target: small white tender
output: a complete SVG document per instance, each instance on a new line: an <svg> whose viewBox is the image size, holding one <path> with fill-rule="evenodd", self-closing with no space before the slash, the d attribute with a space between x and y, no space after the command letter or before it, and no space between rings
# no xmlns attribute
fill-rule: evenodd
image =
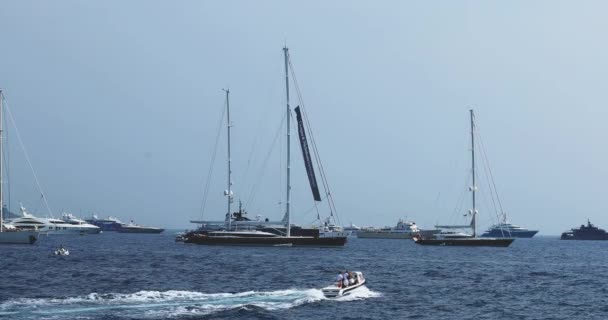
<svg viewBox="0 0 608 320"><path fill-rule="evenodd" d="M354 271L349 273L351 279L348 279L348 285L343 284L345 283L342 276L339 277L334 284L321 289L325 297L330 298L339 297L348 295L358 288L364 286L366 281L361 271Z"/></svg>
<svg viewBox="0 0 608 320"><path fill-rule="evenodd" d="M69 254L69 250L63 247L60 247L54 251L54 255L64 256L68 256Z"/></svg>

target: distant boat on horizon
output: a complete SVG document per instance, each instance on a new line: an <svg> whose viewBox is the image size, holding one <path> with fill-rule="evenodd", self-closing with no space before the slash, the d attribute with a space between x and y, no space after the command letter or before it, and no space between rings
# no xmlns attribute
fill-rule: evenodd
<svg viewBox="0 0 608 320"><path fill-rule="evenodd" d="M425 230L419 229L415 222L402 219L399 219L395 227L373 228L366 228L362 229L357 232L357 238L369 238L396 239L411 239L417 235L421 235L424 237L429 237L436 233L440 233L440 230Z"/></svg>
<svg viewBox="0 0 608 320"><path fill-rule="evenodd" d="M358 232L362 230L362 228L358 226L357 226L351 222L348 226L344 226L343 229L343 231L351 233L348 235L350 236L356 236Z"/></svg>
<svg viewBox="0 0 608 320"><path fill-rule="evenodd" d="M106 232L107 231L118 231L124 223L119 220L119 219L115 217L109 216L106 218L99 218L98 215L94 214L89 218L84 220L86 221L86 222L99 227L102 231Z"/></svg>
<svg viewBox="0 0 608 320"><path fill-rule="evenodd" d="M605 230L598 227L592 224L588 219L587 225L582 225L578 228L573 228L570 230L563 233L560 238L562 240L608 240L608 234Z"/></svg>
<svg viewBox="0 0 608 320"><path fill-rule="evenodd" d="M163 228L159 228L147 226L144 226L136 224L135 224L132 219L128 224L122 224L120 228L118 229L118 233L139 233L158 234L163 232L164 230Z"/></svg>
<svg viewBox="0 0 608 320"><path fill-rule="evenodd" d="M481 237L487 237L504 238L502 237L511 238L531 238L539 232L538 230L531 230L508 222L507 219L506 213L503 213L501 222L492 226L481 235Z"/></svg>

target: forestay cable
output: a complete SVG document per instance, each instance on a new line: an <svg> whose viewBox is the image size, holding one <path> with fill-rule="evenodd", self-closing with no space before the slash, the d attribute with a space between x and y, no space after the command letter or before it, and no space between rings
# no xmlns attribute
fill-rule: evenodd
<svg viewBox="0 0 608 320"><path fill-rule="evenodd" d="M21 148L28 164L34 177L36 184L47 209L50 216L53 217L52 211L49 205L38 178L31 162L29 156L21 138L20 132L17 127L9 107L8 103L5 98L5 104L8 116L15 130L16 135Z"/></svg>

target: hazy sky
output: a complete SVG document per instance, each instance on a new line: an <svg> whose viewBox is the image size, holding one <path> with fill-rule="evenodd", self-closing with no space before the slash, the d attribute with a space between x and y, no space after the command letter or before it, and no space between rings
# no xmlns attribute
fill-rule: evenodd
<svg viewBox="0 0 608 320"><path fill-rule="evenodd" d="M469 108L474 108L501 199L512 222L541 230L541 234L557 234L589 220L608 229L608 204L604 200L608 178L606 139L608 132L608 46L605 40L607 3L599 1L217 1L18 1L0 2L0 83L54 214L67 210L87 217L94 211L145 224L179 228L190 227L189 219L200 218L202 194L224 100L223 87L231 88L234 187L237 197L247 198L253 184L259 180L255 201L248 206L249 213L281 218L279 202L284 200L284 132L270 156L265 171L260 170L285 111L282 46L287 43L342 223L352 222L359 225L394 225L399 217L408 217L424 228L439 223L462 223L454 212L466 185L469 163ZM11 206L21 201L32 211L44 215L34 181L9 130ZM312 201L297 141L293 140L293 210L296 223L313 221ZM223 130L204 218L221 219L225 212L225 134ZM482 228L496 221L485 197L479 210Z"/></svg>

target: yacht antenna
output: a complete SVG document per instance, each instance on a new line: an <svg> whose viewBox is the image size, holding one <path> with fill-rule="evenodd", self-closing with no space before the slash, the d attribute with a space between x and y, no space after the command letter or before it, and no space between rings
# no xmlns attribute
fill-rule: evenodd
<svg viewBox="0 0 608 320"><path fill-rule="evenodd" d="M284 53L285 65L285 74L286 96L286 111L287 113L286 117L287 137L287 151L286 168L287 172L286 201L286 236L290 238L290 191L291 187L290 182L290 114L291 116L290 107L289 94L288 59L288 48L285 46L283 49Z"/></svg>

